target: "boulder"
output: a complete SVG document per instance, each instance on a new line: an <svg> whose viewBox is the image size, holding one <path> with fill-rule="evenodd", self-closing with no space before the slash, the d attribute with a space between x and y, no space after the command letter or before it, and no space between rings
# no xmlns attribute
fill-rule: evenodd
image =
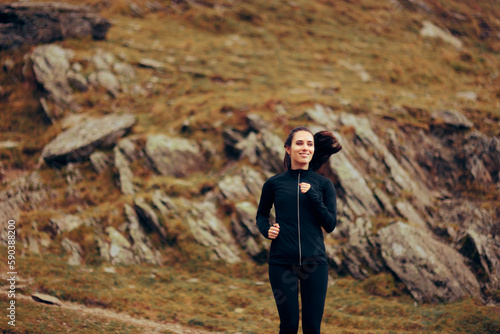
<svg viewBox="0 0 500 334"><path fill-rule="evenodd" d="M445 130L450 131L466 129L471 129L474 125L465 115L456 110L437 110L431 114L432 119L433 121L432 125L435 127L441 127Z"/></svg>
<svg viewBox="0 0 500 334"><path fill-rule="evenodd" d="M500 139L494 136L490 138L476 130L465 136L463 144L463 150L456 155L456 159L459 161L464 172L469 172L473 179L483 184L488 185L500 182Z"/></svg>
<svg viewBox="0 0 500 334"><path fill-rule="evenodd" d="M54 102L58 110L56 113L52 112L48 116L51 121L60 116L64 110L78 111L80 107L74 100L71 88L68 82L67 73L70 68L70 64L68 55L68 51L57 45L51 44L49 45L43 45L35 48L31 55L31 59L33 63L33 69L37 81L47 93L48 99ZM46 109L50 109L48 105Z"/></svg>
<svg viewBox="0 0 500 334"><path fill-rule="evenodd" d="M247 158L249 162L255 165L258 165L267 171L274 172L283 171L283 157L284 153L283 144L283 140L269 130L264 130L258 133L251 132L246 138L235 145L237 151L241 152L240 158Z"/></svg>
<svg viewBox="0 0 500 334"><path fill-rule="evenodd" d="M432 234L424 230L401 222L397 222L380 230L378 234L382 256L385 262L392 272L402 280L414 298L420 302L452 302L467 296L471 296L481 299L480 286L476 278L464 261L464 257L456 250L435 239Z"/></svg>
<svg viewBox="0 0 500 334"><path fill-rule="evenodd" d="M187 139L175 137L171 137L161 134L157 135L149 135L146 140L145 148L145 152L152 164L155 170L161 174L176 177L185 177L192 173L204 170L209 166L198 145Z"/></svg>
<svg viewBox="0 0 500 334"><path fill-rule="evenodd" d="M104 148L112 146L135 124L136 120L135 116L131 114L116 115L112 114L99 118L90 118L83 122L69 129L64 131L43 148L42 152L42 156L46 163L50 165L56 164L61 165L73 161L82 161L87 159L96 148Z"/></svg>
<svg viewBox="0 0 500 334"><path fill-rule="evenodd" d="M219 258L229 263L236 263L241 261L236 244L229 230L217 216L217 209L213 201L207 200L206 202L191 204L186 217L187 222L192 234L197 242L213 251L217 256Z"/></svg>
<svg viewBox="0 0 500 334"><path fill-rule="evenodd" d="M111 25L108 20L99 16L90 6L80 5L74 5L57 2L34 2L21 1L8 4L0 4L0 15L2 18L2 33L0 36L0 49L7 49L16 47L23 44L33 44L48 43L69 38L82 38L90 36L97 40L105 39L107 32Z"/></svg>
<svg viewBox="0 0 500 334"><path fill-rule="evenodd" d="M87 80L82 74L73 72L74 71L69 71L67 74L67 80L70 86L80 92L84 92L88 90L88 84Z"/></svg>
<svg viewBox="0 0 500 334"><path fill-rule="evenodd" d="M227 200L235 202L253 199L257 200L260 198L261 188L265 181L257 171L245 165L239 169L235 175L227 175L219 181L218 186L222 194Z"/></svg>
<svg viewBox="0 0 500 334"><path fill-rule="evenodd" d="M358 279L364 279L373 274L381 272L385 267L382 259L379 253L379 249L377 243L376 236L373 235L372 229L373 227L371 221L365 217L360 217L355 220L354 224L348 224L348 242L342 249L343 259L342 264L352 276Z"/></svg>

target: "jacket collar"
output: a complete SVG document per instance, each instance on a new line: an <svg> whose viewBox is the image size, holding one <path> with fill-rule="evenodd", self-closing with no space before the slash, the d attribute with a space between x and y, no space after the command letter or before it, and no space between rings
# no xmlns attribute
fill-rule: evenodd
<svg viewBox="0 0 500 334"><path fill-rule="evenodd" d="M288 174L294 177L298 177L299 173L301 176L302 177L310 174L313 172L312 169L305 170L303 169L293 169L289 168L287 172Z"/></svg>

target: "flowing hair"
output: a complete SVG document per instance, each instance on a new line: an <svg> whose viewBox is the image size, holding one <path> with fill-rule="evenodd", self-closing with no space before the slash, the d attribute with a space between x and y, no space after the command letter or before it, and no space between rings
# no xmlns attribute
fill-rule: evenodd
<svg viewBox="0 0 500 334"><path fill-rule="evenodd" d="M286 140L285 139L284 147L291 147L293 139L295 133L300 131L304 131L308 132L312 134L314 138L314 144L315 150L311 161L309 165L309 168L315 171L319 170L329 159L332 155L340 151L342 147L338 140L331 132L325 131L321 131L314 134L306 127L300 126L293 129L289 134ZM284 162L284 166L287 170L291 168L291 159L289 154L285 151Z"/></svg>

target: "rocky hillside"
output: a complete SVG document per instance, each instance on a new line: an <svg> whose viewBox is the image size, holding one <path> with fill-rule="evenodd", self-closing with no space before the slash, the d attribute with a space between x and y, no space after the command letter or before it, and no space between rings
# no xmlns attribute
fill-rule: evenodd
<svg viewBox="0 0 500 334"><path fill-rule="evenodd" d="M362 279L387 271L403 282L418 302L454 301L469 295L486 302L497 302L500 285L500 162L499 119L500 9L490 2L444 1L252 1L197 1L131 2L85 1L88 6L28 3L0 4L2 78L0 82L1 125L0 144L1 164L0 216L3 222L13 218L18 222L18 238L24 252L61 254L72 265L151 263L161 265L192 260L210 268L206 261L236 263L242 261L265 263L269 245L255 226L256 206L265 178L282 170L283 140L289 130L300 123L316 131L326 129L337 134L344 148L320 171L333 180L338 193L339 225L326 239L330 264L336 273ZM70 21L74 31L60 28Z"/></svg>

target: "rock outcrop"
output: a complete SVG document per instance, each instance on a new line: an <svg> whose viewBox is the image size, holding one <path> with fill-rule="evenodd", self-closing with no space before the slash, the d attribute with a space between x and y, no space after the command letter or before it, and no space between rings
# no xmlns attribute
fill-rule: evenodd
<svg viewBox="0 0 500 334"><path fill-rule="evenodd" d="M450 302L466 296L481 298L480 286L476 278L465 262L464 258L459 252L437 240L428 232L401 222L397 222L379 231L382 256L388 266L405 284L414 298L421 302Z"/></svg>
<svg viewBox="0 0 500 334"><path fill-rule="evenodd" d="M87 160L90 155L98 148L112 147L117 141L121 137L135 124L136 120L135 116L131 114L115 115L111 114L100 118L90 118L75 126L61 133L42 149L42 157L46 163L52 165L56 164L61 165L71 162Z"/></svg>
<svg viewBox="0 0 500 334"><path fill-rule="evenodd" d="M2 22L0 26L0 50L14 48L24 44L37 44L48 43L69 38L84 38L90 36L94 39L99 40L105 39L107 32L111 25L109 21L96 13L91 7L84 5L74 5L57 2L27 2L21 1L8 4L0 4L0 21Z"/></svg>

